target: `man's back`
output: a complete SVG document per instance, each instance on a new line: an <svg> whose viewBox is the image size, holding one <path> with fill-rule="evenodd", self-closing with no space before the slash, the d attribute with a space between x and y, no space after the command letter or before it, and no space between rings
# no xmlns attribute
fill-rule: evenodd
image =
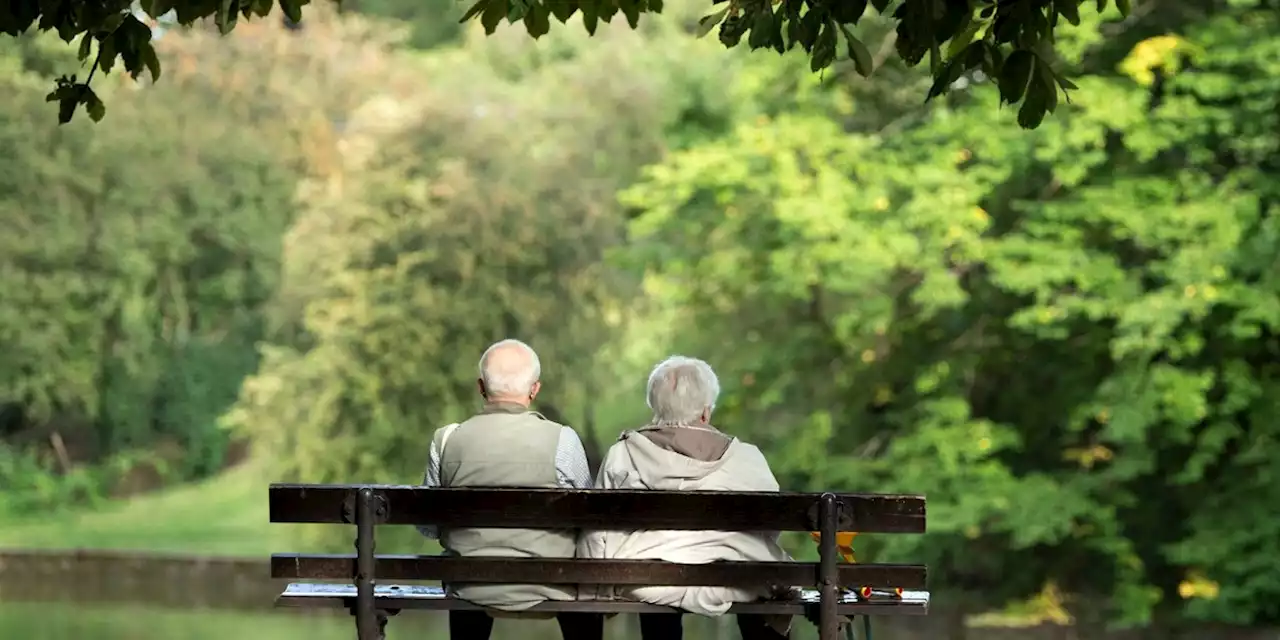
<svg viewBox="0 0 1280 640"><path fill-rule="evenodd" d="M461 423L447 435L447 446L441 446L440 478L443 486L496 487L556 487L555 456L563 425L552 422L524 408L498 406L495 410L486 410ZM438 437L443 441L445 434L438 432Z"/></svg>
<svg viewBox="0 0 1280 640"><path fill-rule="evenodd" d="M474 487L579 488L590 486L590 474L581 441L573 429L548 420L529 408L541 389L541 365L536 353L521 341L508 339L492 344L480 358L477 388L485 403L480 413L465 421L438 429L432 439L423 486L463 488ZM575 530L456 528L441 531L429 524L418 528L426 537L439 538L447 553L463 556L527 558L562 558L575 556ZM445 585L453 596L496 610L521 612L548 600L575 600L576 589L550 585L453 584ZM450 612L450 636L455 640L488 640L494 621L488 611L454 610ZM603 617L599 614L562 612L557 617L564 640L602 640Z"/></svg>
<svg viewBox="0 0 1280 640"><path fill-rule="evenodd" d="M436 434L440 455L440 487L505 487L556 488L559 484L556 466L557 451L564 427L522 407L497 408L475 416L447 432L443 429ZM450 552L465 556L534 557L574 557L575 532L521 529L464 528L441 531L441 544Z"/></svg>

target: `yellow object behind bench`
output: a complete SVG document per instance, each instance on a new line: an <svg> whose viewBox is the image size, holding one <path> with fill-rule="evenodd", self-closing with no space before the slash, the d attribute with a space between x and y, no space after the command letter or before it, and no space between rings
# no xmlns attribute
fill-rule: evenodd
<svg viewBox="0 0 1280 640"><path fill-rule="evenodd" d="M853 540L859 534L856 532L837 532L836 537L836 549L845 562L851 563L855 562L852 546ZM818 532L809 532L815 542L821 543L821 534Z"/></svg>
<svg viewBox="0 0 1280 640"><path fill-rule="evenodd" d="M859 534L856 532L837 532L836 539L836 550L845 561L849 563L855 562L852 546L853 540ZM863 599L870 599L874 593L872 588L868 586L862 586L856 591ZM901 598L903 594L903 589L899 587L891 588L891 592L896 598ZM809 532L812 538L816 543L821 543L821 534L818 532Z"/></svg>

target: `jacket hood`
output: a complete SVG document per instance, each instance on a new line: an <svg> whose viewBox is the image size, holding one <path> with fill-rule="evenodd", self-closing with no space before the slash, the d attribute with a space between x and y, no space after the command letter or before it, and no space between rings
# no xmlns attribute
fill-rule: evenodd
<svg viewBox="0 0 1280 640"><path fill-rule="evenodd" d="M630 431L623 434L621 439L634 470L643 484L653 490L691 490L690 483L698 483L728 464L735 455L739 441L735 438L731 441L727 450L718 459L709 461L696 459L664 448L637 431Z"/></svg>

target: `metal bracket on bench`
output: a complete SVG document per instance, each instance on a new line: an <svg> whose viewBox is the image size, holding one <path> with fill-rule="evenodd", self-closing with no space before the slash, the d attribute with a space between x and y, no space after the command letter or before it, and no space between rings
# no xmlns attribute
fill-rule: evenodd
<svg viewBox="0 0 1280 640"><path fill-rule="evenodd" d="M853 515L848 505L841 502L837 502L837 531L851 531L855 530L855 525ZM809 526L811 531L821 531L822 525L822 505L821 501L815 501L810 507L808 511L808 516Z"/></svg>
<svg viewBox="0 0 1280 640"><path fill-rule="evenodd" d="M819 586L820 590L819 619L819 640L836 640L839 632L838 603L839 599L837 545L837 535L840 530L851 528L842 526L846 509L844 505L834 493L824 493L817 504L820 539L819 550L820 554Z"/></svg>
<svg viewBox="0 0 1280 640"><path fill-rule="evenodd" d="M390 618L399 614L401 609L379 609L375 611L377 624L378 636L381 640L386 640L386 628ZM353 605L348 608L349 613L354 617L358 616L357 607Z"/></svg>
<svg viewBox="0 0 1280 640"><path fill-rule="evenodd" d="M373 495L373 512L375 524L383 524L387 521L389 513L389 506L385 496L375 492ZM356 512L358 497L358 491L354 490L349 492L343 503L343 515L344 521L348 524L356 524Z"/></svg>

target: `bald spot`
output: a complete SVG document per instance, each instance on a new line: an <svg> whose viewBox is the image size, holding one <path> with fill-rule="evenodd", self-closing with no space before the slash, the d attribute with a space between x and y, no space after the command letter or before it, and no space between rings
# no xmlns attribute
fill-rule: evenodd
<svg viewBox="0 0 1280 640"><path fill-rule="evenodd" d="M518 344L503 344L495 348L487 354L483 367L486 374L486 385L491 377L509 379L526 375L533 367L532 357L529 351Z"/></svg>

